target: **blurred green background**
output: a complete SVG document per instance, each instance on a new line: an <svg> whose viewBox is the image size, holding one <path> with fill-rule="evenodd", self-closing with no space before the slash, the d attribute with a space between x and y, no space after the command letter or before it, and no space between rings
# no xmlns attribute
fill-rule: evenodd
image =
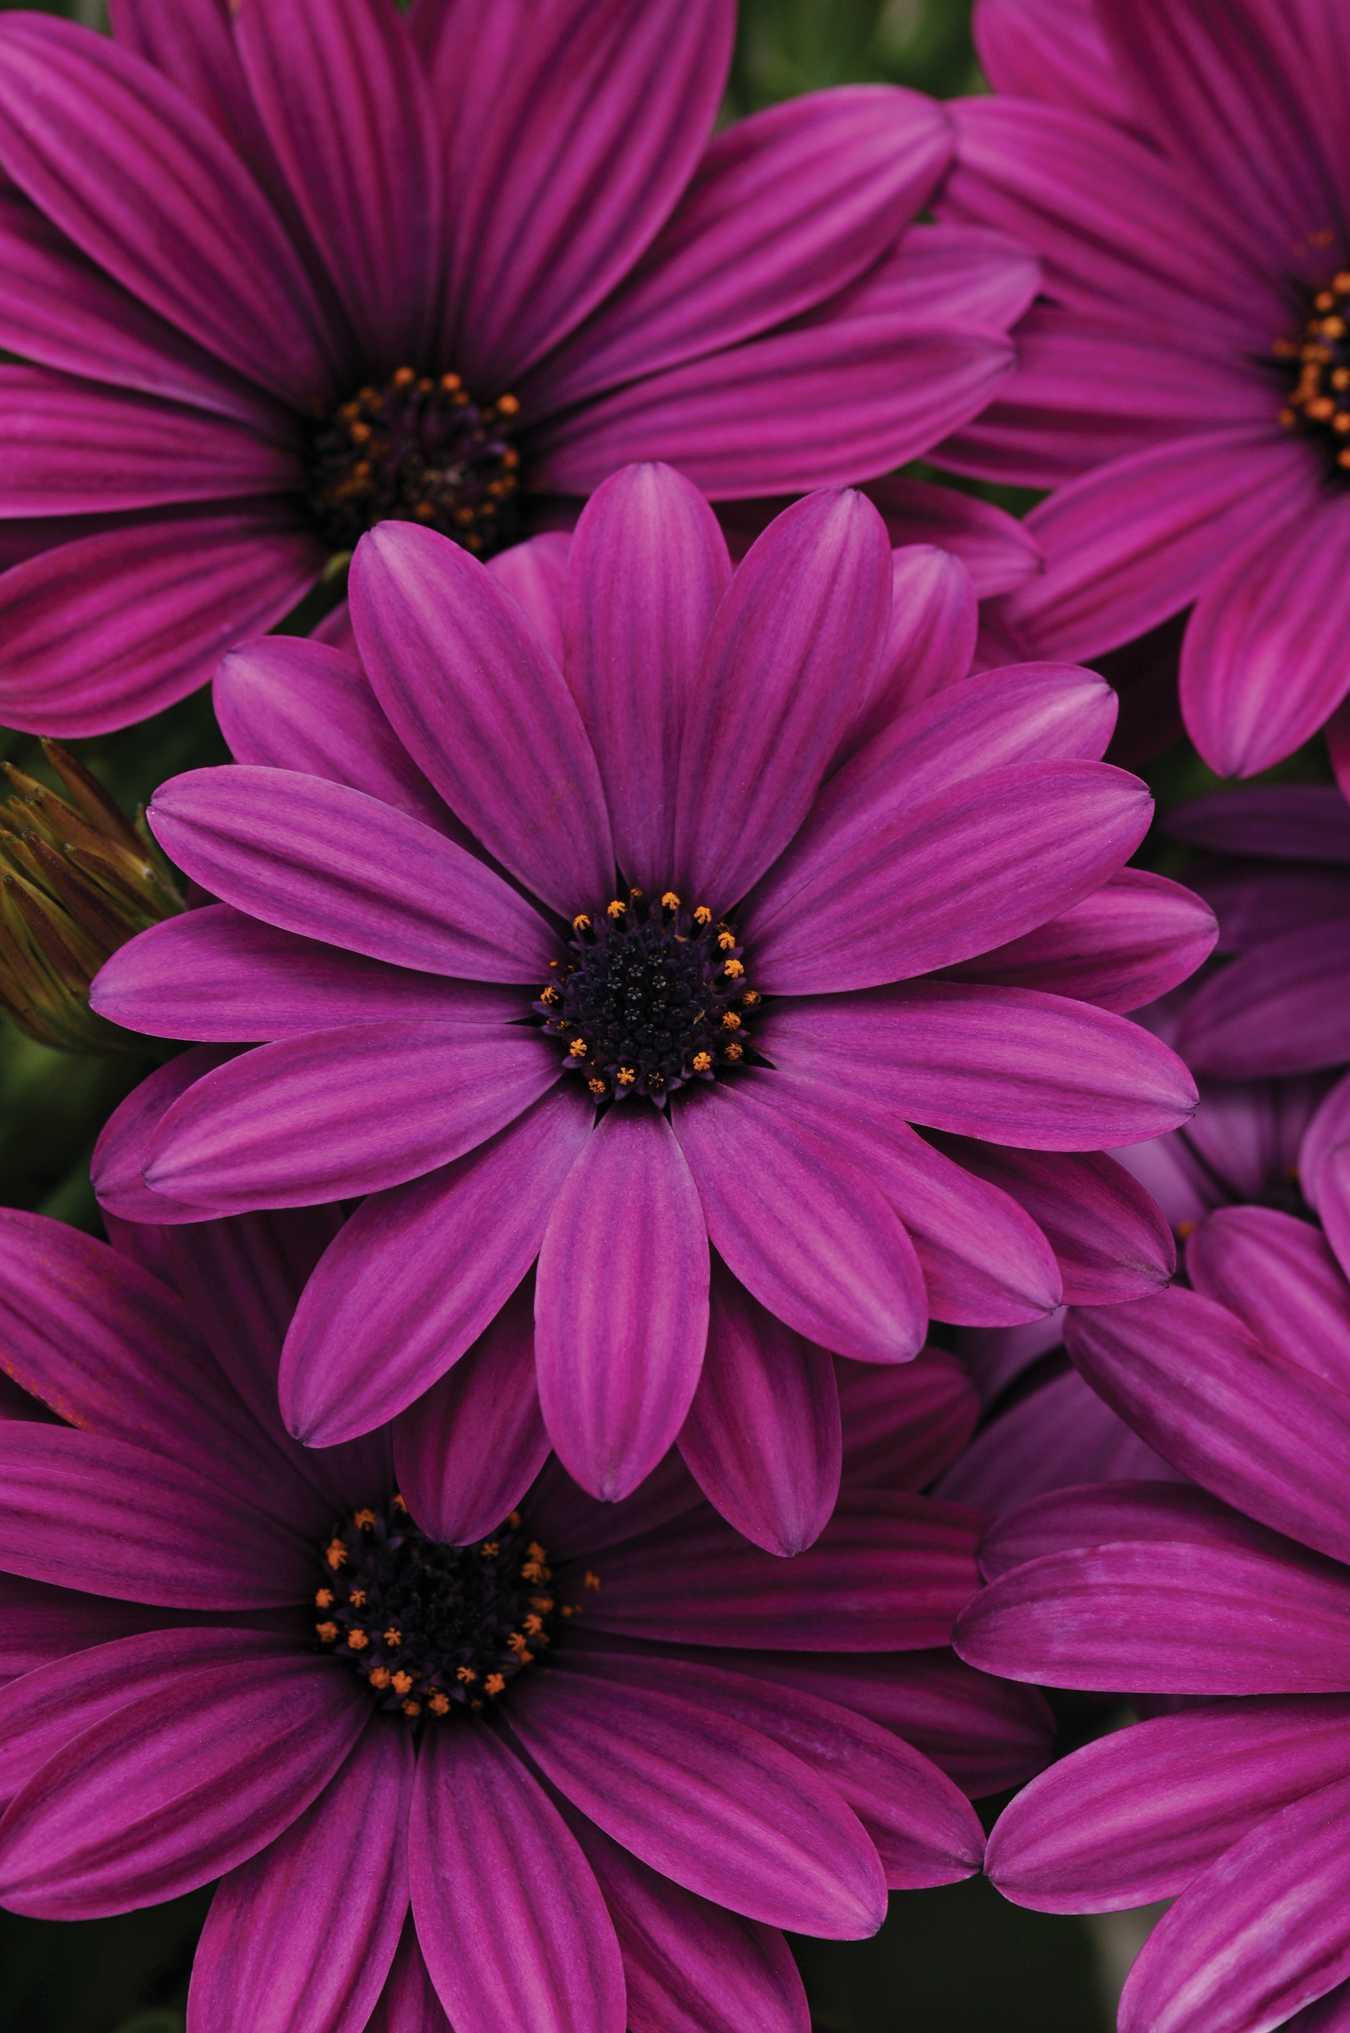
<svg viewBox="0 0 1350 2033"><path fill-rule="evenodd" d="M1089 1924L1020 1912L977 1881L951 1890L895 1898L884 1933L867 1944L801 1943L800 1953L819 2033L1110 2033L1113 1998L1142 1932L1134 1915ZM107 1922L61 1927L0 1915L0 2027L7 2033L183 2033L187 1975L208 1894ZM979 88L966 0L743 0L729 111L738 114L801 92L847 81L883 79L946 97ZM88 1150L102 1118L146 1068L140 1058L76 1059L30 1043L0 1019L0 1203L35 1207L90 1227L97 1222L86 1179ZM144 801L157 783L183 766L224 757L205 700L198 698L146 727L80 746L78 752L129 809ZM28 0L98 25L102 0ZM0 755L31 768L35 744L0 731Z"/></svg>

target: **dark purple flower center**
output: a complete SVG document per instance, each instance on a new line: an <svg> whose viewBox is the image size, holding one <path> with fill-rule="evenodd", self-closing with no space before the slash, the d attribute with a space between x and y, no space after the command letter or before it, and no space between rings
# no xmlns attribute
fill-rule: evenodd
<svg viewBox="0 0 1350 2033"><path fill-rule="evenodd" d="M1314 296L1302 338L1280 340L1275 347L1276 358L1293 369L1293 384L1280 417L1287 429L1312 437L1324 447L1333 473L1350 480L1350 268L1338 271L1328 286Z"/></svg>
<svg viewBox="0 0 1350 2033"><path fill-rule="evenodd" d="M734 930L702 903L689 908L673 889L651 899L635 888L594 914L581 913L572 919L572 938L535 1006L546 1031L562 1041L564 1066L582 1075L596 1105L640 1095L661 1106L670 1094L690 1081L708 1081L744 1062L750 1042L750 1021L762 998L748 983L742 952Z"/></svg>
<svg viewBox="0 0 1350 2033"><path fill-rule="evenodd" d="M334 555L349 553L364 532L389 517L420 522L458 541L475 554L486 555L512 542L519 533L519 455L513 443L520 407L513 394L483 404L474 399L457 374L421 375L404 365L381 386L366 385L311 432L308 459L308 500L320 537Z"/></svg>
<svg viewBox="0 0 1350 2033"><path fill-rule="evenodd" d="M322 1581L314 1596L318 1644L336 1653L365 1682L379 1707L414 1721L482 1710L503 1694L511 1680L544 1656L562 1622L577 1614L577 1607L557 1601L546 1549L531 1537L518 1512L512 1513L495 1536L470 1547L448 1546L429 1540L412 1519L398 1495L386 1507L358 1509L340 1522L320 1554ZM598 1587L597 1577L587 1573L586 1586Z"/></svg>

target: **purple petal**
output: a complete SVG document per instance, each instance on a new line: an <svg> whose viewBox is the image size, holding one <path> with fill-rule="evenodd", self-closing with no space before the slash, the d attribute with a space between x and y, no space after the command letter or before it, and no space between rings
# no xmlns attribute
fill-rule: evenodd
<svg viewBox="0 0 1350 2033"><path fill-rule="evenodd" d="M1066 1343L1077 1366L1103 1398L1173 1466L1256 1520L1340 1560L1350 1559L1350 1524L1338 1496L1342 1480L1350 1471L1350 1393L1329 1384L1317 1373L1269 1352L1228 1310L1197 1293L1174 1289L1125 1306L1072 1312L1066 1324Z"/></svg>
<svg viewBox="0 0 1350 2033"><path fill-rule="evenodd" d="M1120 2004L1120 2033L1240 2033L1289 2025L1291 2012L1323 1996L1350 1975L1350 1934L1345 1895L1350 1878L1350 1778L1345 1778L1288 1805L1258 1825L1195 1882L1162 1921L1130 1973Z"/></svg>
<svg viewBox="0 0 1350 2033"><path fill-rule="evenodd" d="M418 766L483 846L537 895L568 916L605 898L614 879L614 858L599 771L579 713L556 664L509 593L462 546L414 524L384 524L361 540L349 580L352 615L361 654L378 701Z"/></svg>
<svg viewBox="0 0 1350 2033"><path fill-rule="evenodd" d="M280 930L223 905L209 905L151 928L115 953L90 986L90 1006L113 1022L144 1035L226 1042L271 1041L347 1024L415 1021L476 1024L506 1023L521 1012L522 995L512 988L410 972Z"/></svg>
<svg viewBox="0 0 1350 2033"><path fill-rule="evenodd" d="M950 156L951 132L940 106L916 93L874 85L846 87L800 96L733 123L711 142L688 189L646 255L609 301L535 375L525 394L556 409L688 360L709 356L786 321L837 293L892 246L902 225L925 203Z"/></svg>
<svg viewBox="0 0 1350 2033"><path fill-rule="evenodd" d="M975 650L979 610L975 587L969 571L958 557L928 544L914 543L893 551L891 620L877 690L851 739L862 748L904 713L969 675Z"/></svg>
<svg viewBox="0 0 1350 2033"><path fill-rule="evenodd" d="M47 1919L90 1919L176 1898L246 1861L283 1834L325 1786L352 1751L371 1714L347 1675L286 1645L239 1631L232 1658L195 1668L190 1644L184 1642L182 1663L162 1670L154 1686L68 1742L21 1791L6 1813L0 1857L0 1894L9 1910ZM152 1638L131 1641L164 1653Z"/></svg>
<svg viewBox="0 0 1350 2033"><path fill-rule="evenodd" d="M751 2025L759 2033L810 2033L809 2012L801 1980L782 1933L699 1898L652 1871L562 1801L562 1811L595 1874L615 1926L623 1956L630 2026L668 2033L742 2033Z"/></svg>
<svg viewBox="0 0 1350 2033"><path fill-rule="evenodd" d="M453 2033L432 1986L410 1919L405 1928L384 1992L366 2028L366 2033Z"/></svg>
<svg viewBox="0 0 1350 2033"><path fill-rule="evenodd" d="M98 1137L91 1160L92 1181L103 1213L129 1223L198 1223L204 1218L201 1209L154 1192L144 1184L144 1171L153 1137L168 1107L208 1072L227 1062L232 1055L218 1047L197 1046L178 1054L149 1074L111 1114Z"/></svg>
<svg viewBox="0 0 1350 2033"><path fill-rule="evenodd" d="M984 1671L1056 1686L1113 1691L1195 1694L1340 1693L1350 1686L1350 1582L1330 1564L1279 1556L1151 1540L1048 1555L1005 1576L975 1598L958 1623L954 1643L963 1659Z"/></svg>
<svg viewBox="0 0 1350 2033"><path fill-rule="evenodd" d="M560 1670L512 1723L531 1757L569 1800L624 1848L681 1886L755 1920L828 1938L856 1938L875 1932L885 1914L885 1886L878 1854L854 1813L813 1769L754 1729L703 1703L695 1705L662 1692L629 1690L599 1664Z"/></svg>
<svg viewBox="0 0 1350 2033"><path fill-rule="evenodd" d="M4 645L0 681L0 712L9 727L64 737L100 734L159 712L208 680L216 659L241 637L264 630L283 618L318 577L323 558L313 538L284 508L258 504L202 515L133 522L61 543L7 570L0 579L0 631Z"/></svg>
<svg viewBox="0 0 1350 2033"><path fill-rule="evenodd" d="M1082 900L1122 867L1143 838L1152 816L1152 799L1140 779L1096 762L1053 762L1004 768L970 778L914 807L884 780L864 794L843 825L809 822L799 851L771 873L756 901L751 925L757 982L768 991L793 995L872 987L954 964L1030 930Z"/></svg>
<svg viewBox="0 0 1350 2033"><path fill-rule="evenodd" d="M215 502L233 496L288 494L302 485L302 470L286 439L242 427L232 419L21 364L0 365L0 513L7 517L74 515L160 507L181 502Z"/></svg>
<svg viewBox="0 0 1350 2033"><path fill-rule="evenodd" d="M1166 825L1168 835L1217 853L1281 860L1350 863L1350 804L1332 787L1281 784L1234 789L1198 800L1167 813Z"/></svg>
<svg viewBox="0 0 1350 2033"><path fill-rule="evenodd" d="M599 2033L623 2033L626 2023L623 1971L618 1943L601 1892L575 1839L537 1781L508 1744L487 1728L432 1729L419 1752L410 1834L412 1904L420 1946L442 2004L458 2033L495 2033L512 2024L543 2033L568 2033L581 2026Z"/></svg>
<svg viewBox="0 0 1350 2033"><path fill-rule="evenodd" d="M400 1184L460 1158L513 1121L555 1084L560 1074L554 1054L537 1034L503 1025L440 1024L413 1020L319 1030L257 1048L204 1077L166 1112L151 1143L145 1181L155 1190L218 1214L344 1199Z"/></svg>
<svg viewBox="0 0 1350 2033"><path fill-rule="evenodd" d="M957 1358L929 1347L900 1372L854 1364L837 1365L844 1443L844 1477L850 1488L922 1489L944 1470L968 1443L979 1414L979 1400Z"/></svg>
<svg viewBox="0 0 1350 2033"><path fill-rule="evenodd" d="M871 1112L888 1106L902 1117L961 1135L1038 1150L1088 1150L1139 1141L1178 1126L1196 1106L1195 1089L1178 1057L1141 1027L1088 1005L1030 991L931 981L862 995L803 1000L775 1013L768 1041L774 1051L807 1053L851 1106Z"/></svg>
<svg viewBox="0 0 1350 2033"><path fill-rule="evenodd" d="M1175 1239L1166 1219L1149 1194L1123 1166L1104 1154L1029 1151L973 1142L960 1148L960 1162L1016 1199L1047 1236L1063 1273L1065 1301L1078 1306L1109 1305L1146 1296L1169 1282L1176 1268Z"/></svg>
<svg viewBox="0 0 1350 2033"><path fill-rule="evenodd" d="M548 531L496 554L488 563L489 573L519 605L533 630L560 668L564 661L562 622L571 538L565 531Z"/></svg>
<svg viewBox="0 0 1350 2033"><path fill-rule="evenodd" d="M698 1383L708 1332L708 1232L694 1179L669 1122L652 1108L610 1108L583 1146L560 1192L540 1246L535 1305L539 1397L550 1439L565 1468L582 1486L604 1502L627 1496L659 1462L680 1431Z"/></svg>
<svg viewBox="0 0 1350 2033"><path fill-rule="evenodd" d="M1350 503L1334 499L1318 505L1316 545L1304 555L1276 531L1262 530L1251 543L1226 559L1206 589L1187 628L1181 664L1180 696L1187 729L1205 761L1224 775L1251 776L1286 758L1318 731L1338 708L1350 687L1340 650L1350 618Z"/></svg>
<svg viewBox="0 0 1350 2033"><path fill-rule="evenodd" d="M660 1531L605 1551L598 1563L602 1589L586 1602L586 1626L597 1630L667 1643L847 1653L914 1650L949 1643L954 1620L975 1589L975 1514L953 1505L889 1490L845 1491L819 1539L787 1563L743 1540L705 1505L667 1524Z"/></svg>
<svg viewBox="0 0 1350 2033"><path fill-rule="evenodd" d="M529 0L508 0L485 16L458 11L444 22L432 82L449 135L449 183L456 194L447 293L447 347L472 384L488 376L512 382L575 327L631 269L664 224L706 148L726 81L735 24L731 0L655 0L632 17L571 0L542 14Z"/></svg>
<svg viewBox="0 0 1350 2033"><path fill-rule="evenodd" d="M772 1103L766 1087L714 1085L679 1108L674 1127L702 1199L710 1240L731 1271L768 1310L808 1340L857 1359L884 1362L906 1361L918 1351L927 1325L921 1272L905 1232L872 1181L814 1131L802 1129Z"/></svg>
<svg viewBox="0 0 1350 2033"><path fill-rule="evenodd" d="M813 1543L827 1522L838 1495L842 1449L839 1398L832 1359L757 1305L720 1264L714 1266L707 1350L699 1385L679 1437L680 1453L709 1501L737 1530L772 1554L791 1556Z"/></svg>
<svg viewBox="0 0 1350 2033"><path fill-rule="evenodd" d="M439 316L437 288L446 258L441 141L431 100L406 22L372 0L349 0L337 29L324 0L296 0L285 8L245 7L236 12L235 40L249 88L285 179L366 357L390 367L405 359L421 360L434 343Z"/></svg>
<svg viewBox="0 0 1350 2033"><path fill-rule="evenodd" d="M184 1628L200 1620L195 1614L133 1604L0 1573L0 1607L3 1611L3 1633L0 1637L0 1681L14 1681L50 1664L59 1663L90 1646L101 1646L130 1635Z"/></svg>
<svg viewBox="0 0 1350 2033"><path fill-rule="evenodd" d="M1005 1897L1039 1911L1109 1911L1175 1896L1237 1840L1281 1806L1346 1777L1350 1759L1350 1697L1298 1698L1209 1704L1186 1713L1150 1720L1091 1743L1036 1780L1005 1810L990 1841L986 1870Z"/></svg>
<svg viewBox="0 0 1350 2033"><path fill-rule="evenodd" d="M1022 522L989 502L944 486L918 481L906 474L870 481L866 490L884 516L893 545L936 545L963 563L981 601L1012 591L1040 569L1040 554Z"/></svg>
<svg viewBox="0 0 1350 2033"><path fill-rule="evenodd" d="M1269 1560L1300 1557L1289 1543L1183 1479L1159 1480L1156 1475L1146 1479L1063 1487L1002 1517L986 1534L980 1546L980 1569L993 1581L1046 1555L1121 1542L1167 1542L1227 1553L1254 1553ZM1324 1572L1326 1562L1305 1561ZM1163 1464L1159 1475L1175 1474Z"/></svg>
<svg viewBox="0 0 1350 2033"><path fill-rule="evenodd" d="M996 1518L1035 1498L1077 1484L1164 1478L1172 1472L1072 1370L1060 1373L994 1415L940 1483L940 1494Z"/></svg>
<svg viewBox="0 0 1350 2033"><path fill-rule="evenodd" d="M270 188L275 178L269 176L268 147L239 60L233 20L218 0L181 0L170 12L153 0L108 0L109 27L119 43L151 64L220 129L253 168L254 174Z"/></svg>
<svg viewBox="0 0 1350 2033"><path fill-rule="evenodd" d="M287 1426L313 1446L325 1446L383 1423L419 1397L481 1336L532 1266L563 1182L593 1129L593 1111L570 1092L553 1092L468 1156L401 1189L370 1199L352 1216L321 1262L299 1303L283 1356L279 1386ZM390 1277L393 1262L406 1274Z"/></svg>
<svg viewBox="0 0 1350 2033"><path fill-rule="evenodd" d="M155 837L185 873L221 899L280 928L419 970L490 981L542 979L555 952L546 928L532 908L493 871L429 827L359 791L288 770L236 765L188 772L159 787L147 812Z"/></svg>
<svg viewBox="0 0 1350 2033"><path fill-rule="evenodd" d="M889 619L891 567L884 525L865 498L847 492L815 495L778 516L742 561L713 623L699 684L689 699L679 765L674 844L675 863L690 886L720 911L734 903L786 846L805 816L842 736L871 690Z"/></svg>
<svg viewBox="0 0 1350 2033"><path fill-rule="evenodd" d="M930 1761L891 1732L842 1705L799 1691L789 1694L748 1674L729 1671L725 1666L667 1658L653 1659L606 1651L603 1643L586 1645L587 1660L608 1684L643 1694L668 1694L765 1736L828 1780L857 1814L877 1847L889 1887L913 1889L961 1880L977 1871L984 1852L983 1832L965 1797Z"/></svg>
<svg viewBox="0 0 1350 2033"><path fill-rule="evenodd" d="M1326 1241L1314 1226L1278 1211L1257 1206L1216 1209L1188 1238L1186 1271L1193 1288L1237 1317L1266 1348L1344 1391L1350 1384L1350 1286Z"/></svg>
<svg viewBox="0 0 1350 2033"><path fill-rule="evenodd" d="M526 1281L465 1356L399 1419L393 1435L399 1486L420 1526L434 1539L451 1544L469 1544L489 1537L522 1499L548 1460L550 1445L540 1409L534 1369L533 1289Z"/></svg>
<svg viewBox="0 0 1350 2033"><path fill-rule="evenodd" d="M1208 904L1181 885L1144 869L1124 868L1070 910L1026 934L961 965L962 977L1064 994L1124 1014L1147 1006L1192 976L1215 947L1219 926Z"/></svg>
<svg viewBox="0 0 1350 2033"><path fill-rule="evenodd" d="M236 762L302 771L359 790L442 831L453 825L453 819L411 760L379 708L356 656L309 638L264 637L230 653L219 666L213 685L213 702L220 727Z"/></svg>
<svg viewBox="0 0 1350 2033"><path fill-rule="evenodd" d="M364 2033L391 1966L408 1909L407 1822L414 1772L413 1740L405 1730L372 1728L312 1805L266 1851L230 1872L215 1894L194 1959L189 2004L194 2033L235 2033L241 2022L257 2027L308 2025L327 2033Z"/></svg>
<svg viewBox="0 0 1350 2033"><path fill-rule="evenodd" d="M3 1481L6 1570L63 1587L95 1590L124 1600L195 1609L248 1609L302 1601L314 1555L307 1538L264 1515L244 1489L207 1482L194 1461L179 1462L122 1440L28 1422L0 1424L0 1477Z"/></svg>
<svg viewBox="0 0 1350 2033"><path fill-rule="evenodd" d="M1285 932L1215 972L1188 1002L1179 1037L1179 1046L1198 1071L1229 1079L1310 1071L1343 1064L1350 1056L1350 916Z"/></svg>
<svg viewBox="0 0 1350 2033"><path fill-rule="evenodd" d="M132 294L240 371L303 408L331 390L332 359L322 309L301 263L255 184L216 127L147 64L68 23L25 17L7 22L0 45L0 111L4 114L3 167L47 216Z"/></svg>
<svg viewBox="0 0 1350 2033"><path fill-rule="evenodd" d="M676 774L685 715L699 677L706 638L730 577L726 543L710 507L693 487L667 466L628 467L599 488L583 512L571 543L564 617L567 676L599 763L619 865L628 881L660 893L675 870Z"/></svg>
<svg viewBox="0 0 1350 2033"><path fill-rule="evenodd" d="M1073 109L1101 112L1114 127L1129 129L1135 121L1134 102L1104 36L1095 7L1056 0L980 0L974 15L975 40L982 68L997 92L1010 98L1028 98Z"/></svg>

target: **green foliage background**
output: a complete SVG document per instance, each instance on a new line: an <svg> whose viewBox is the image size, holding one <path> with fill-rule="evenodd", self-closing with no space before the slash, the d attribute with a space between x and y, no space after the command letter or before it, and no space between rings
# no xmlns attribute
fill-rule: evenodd
<svg viewBox="0 0 1350 2033"><path fill-rule="evenodd" d="M1107 2033L1119 1940L1078 1923L1021 1913L978 1882L944 1891L896 1898L883 1935L867 1944L803 1943L799 1949L819 2033ZM183 2033L187 1975L207 1893L170 1906L105 1922L63 1928L0 1914L0 2033ZM798 93L842 82L881 79L948 98L980 87L969 32L969 0L744 0L728 111L735 115ZM146 1069L143 1058L81 1059L46 1051L6 1026L0 1028L0 1204L34 1207L92 1228L97 1220L87 1182L88 1151L103 1117ZM157 783L180 768L225 756L205 701L199 697L144 727L78 746L80 755L129 809L146 799ZM48 11L98 23L101 0L28 0ZM36 744L0 731L0 755L32 769Z"/></svg>

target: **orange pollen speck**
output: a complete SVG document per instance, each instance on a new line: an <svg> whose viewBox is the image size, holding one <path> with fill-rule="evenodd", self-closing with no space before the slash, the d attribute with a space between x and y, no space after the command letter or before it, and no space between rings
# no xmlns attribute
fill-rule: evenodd
<svg viewBox="0 0 1350 2033"><path fill-rule="evenodd" d="M485 1691L492 1696L498 1695L504 1690L506 1683L504 1677L499 1673L494 1672L487 1677L484 1683Z"/></svg>
<svg viewBox="0 0 1350 2033"><path fill-rule="evenodd" d="M383 1641L386 1645L392 1648L398 1647L402 1641L400 1629L391 1626L382 1633Z"/></svg>
<svg viewBox="0 0 1350 2033"><path fill-rule="evenodd" d="M320 1608L330 1608L335 1598L332 1590L327 1588L320 1588L315 1595L315 1605Z"/></svg>
<svg viewBox="0 0 1350 2033"><path fill-rule="evenodd" d="M362 1629L354 1628L347 1633L347 1643L350 1649L358 1651L363 1650L368 1647L370 1641L368 1636Z"/></svg>
<svg viewBox="0 0 1350 2033"><path fill-rule="evenodd" d="M376 1513L369 1508L356 1511L353 1515L353 1522L363 1531L373 1530L376 1523Z"/></svg>
<svg viewBox="0 0 1350 2033"><path fill-rule="evenodd" d="M599 1575L593 1571L587 1570L583 1578L583 1585L588 1591L595 1592L601 1589L601 1581Z"/></svg>
<svg viewBox="0 0 1350 2033"><path fill-rule="evenodd" d="M326 1561L330 1568L336 1571L346 1564L349 1558L348 1550L343 1541L335 1538L326 1549L325 1556Z"/></svg>
<svg viewBox="0 0 1350 2033"><path fill-rule="evenodd" d="M371 1685L381 1691L389 1687L392 1675L387 1667L379 1666L372 1669L368 1677Z"/></svg>
<svg viewBox="0 0 1350 2033"><path fill-rule="evenodd" d="M329 1644L335 1642L338 1636L338 1625L329 1621L319 1623L315 1626L316 1632L322 1643Z"/></svg>
<svg viewBox="0 0 1350 2033"><path fill-rule="evenodd" d="M400 1670L394 1672L391 1677L391 1684L395 1692L401 1696L406 1695L410 1692L414 1683L411 1675L404 1671Z"/></svg>

